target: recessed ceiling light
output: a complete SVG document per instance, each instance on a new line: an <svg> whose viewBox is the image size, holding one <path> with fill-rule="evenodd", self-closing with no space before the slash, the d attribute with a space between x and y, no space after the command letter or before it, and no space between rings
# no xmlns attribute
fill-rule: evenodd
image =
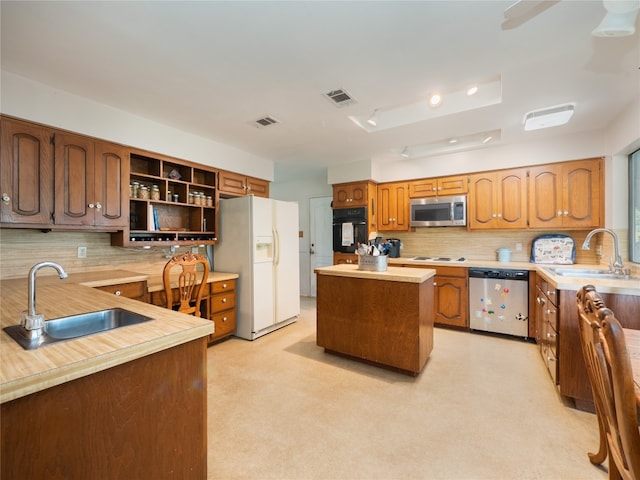
<svg viewBox="0 0 640 480"><path fill-rule="evenodd" d="M441 103L442 99L440 95L438 94L434 94L430 96L429 101L429 105L433 107L435 107L439 105Z"/></svg>
<svg viewBox="0 0 640 480"><path fill-rule="evenodd" d="M478 86L474 85L469 87L466 92L467 96L471 96L477 93L478 91Z"/></svg>
<svg viewBox="0 0 640 480"><path fill-rule="evenodd" d="M526 113L524 121L524 130L527 131L546 128L563 125L567 123L571 117L575 108L574 104L566 104L538 110Z"/></svg>

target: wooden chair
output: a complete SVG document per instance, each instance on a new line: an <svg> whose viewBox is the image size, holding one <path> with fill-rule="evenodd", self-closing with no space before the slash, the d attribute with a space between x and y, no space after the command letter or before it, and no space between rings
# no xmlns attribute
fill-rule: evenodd
<svg viewBox="0 0 640 480"><path fill-rule="evenodd" d="M592 464L601 464L609 456L609 479L640 480L640 436L636 398L633 376L622 327L612 311L606 307L602 299L592 285L586 285L577 293L577 301L582 348L594 399L600 432L600 443L598 452L588 454Z"/></svg>
<svg viewBox="0 0 640 480"><path fill-rule="evenodd" d="M167 302L167 308L174 309L174 302L173 287L171 283L171 272L174 267L182 267L178 278L177 276L177 286L179 301L176 305L179 312L201 316L200 309L200 305L209 270L208 262L206 258L202 256L190 252L175 256L168 261L163 270L163 281ZM202 281L198 284L197 266L202 264Z"/></svg>

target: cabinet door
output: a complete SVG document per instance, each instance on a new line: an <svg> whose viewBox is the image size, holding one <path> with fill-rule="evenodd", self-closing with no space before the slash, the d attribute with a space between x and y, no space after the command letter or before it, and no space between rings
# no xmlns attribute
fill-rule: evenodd
<svg viewBox="0 0 640 480"><path fill-rule="evenodd" d="M437 195L438 191L438 184L437 179L424 179L413 181L409 183L409 198L420 198L429 197Z"/></svg>
<svg viewBox="0 0 640 480"><path fill-rule="evenodd" d="M342 264L358 264L358 258L356 254L338 253L333 252L335 253L333 255L334 259L334 263L335 265Z"/></svg>
<svg viewBox="0 0 640 480"><path fill-rule="evenodd" d="M531 228L537 228L541 227L550 228L557 228L562 226L562 200L563 196L562 189L562 173L561 168L551 165L532 167L529 171L529 222Z"/></svg>
<svg viewBox="0 0 640 480"><path fill-rule="evenodd" d="M602 226L601 215L601 202L602 204L600 161L597 159L566 163L563 167L563 189L564 195L563 226L571 228L596 228Z"/></svg>
<svg viewBox="0 0 640 480"><path fill-rule="evenodd" d="M498 199L497 203L498 207L496 227L501 228L527 228L527 193L526 170L511 170L513 171L499 172L497 175L497 180L496 184L498 187L497 195Z"/></svg>
<svg viewBox="0 0 640 480"><path fill-rule="evenodd" d="M242 196L246 195L246 177L238 174L221 170L218 174L218 188L221 194L225 194L238 196Z"/></svg>
<svg viewBox="0 0 640 480"><path fill-rule="evenodd" d="M497 189L495 175L491 173L471 175L469 187L470 193L468 200L468 220L470 229L482 229L495 228L497 217L493 214L498 210L496 197L495 193Z"/></svg>
<svg viewBox="0 0 640 480"><path fill-rule="evenodd" d="M122 147L105 142L95 142L95 191L94 195L96 212L95 219L95 224L99 226L128 227L129 203L128 179L129 175L129 160L127 151Z"/></svg>
<svg viewBox="0 0 640 480"><path fill-rule="evenodd" d="M93 225L95 219L94 180L95 176L94 167L94 145L91 139L77 135L55 133L55 224L62 225Z"/></svg>
<svg viewBox="0 0 640 480"><path fill-rule="evenodd" d="M333 185L333 208L337 208L358 207L367 206L368 198L368 182L360 182L358 183L343 184Z"/></svg>
<svg viewBox="0 0 640 480"><path fill-rule="evenodd" d="M434 282L435 289L434 293L435 323L459 327L468 327L468 290L466 278L455 277L436 275Z"/></svg>
<svg viewBox="0 0 640 480"><path fill-rule="evenodd" d="M247 193L262 197L269 198L269 182L264 180L251 177L247 177L246 181L247 187Z"/></svg>
<svg viewBox="0 0 640 480"><path fill-rule="evenodd" d="M10 223L39 224L45 225L51 223L53 211L53 158L51 144L52 131L47 128L14 120L3 118L1 122L2 135L1 139L0 166L2 197L0 204L0 221Z"/></svg>
<svg viewBox="0 0 640 480"><path fill-rule="evenodd" d="M378 186L377 194L379 206L378 223L378 227L379 231L405 231L409 229L408 192L408 183L390 183L384 184Z"/></svg>
<svg viewBox="0 0 640 480"><path fill-rule="evenodd" d="M437 189L438 195L456 195L463 194L468 192L468 176L455 176L453 177L447 177L439 178L437 184Z"/></svg>

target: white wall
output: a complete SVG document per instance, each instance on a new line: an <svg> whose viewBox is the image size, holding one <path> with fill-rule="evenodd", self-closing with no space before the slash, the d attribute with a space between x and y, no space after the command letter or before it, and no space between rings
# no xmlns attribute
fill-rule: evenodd
<svg viewBox="0 0 640 480"><path fill-rule="evenodd" d="M2 70L0 74L0 95L2 99L0 111L5 114L114 142L147 150L272 181L274 177L274 166L273 162L235 148L206 139L93 101L86 98L77 96Z"/></svg>

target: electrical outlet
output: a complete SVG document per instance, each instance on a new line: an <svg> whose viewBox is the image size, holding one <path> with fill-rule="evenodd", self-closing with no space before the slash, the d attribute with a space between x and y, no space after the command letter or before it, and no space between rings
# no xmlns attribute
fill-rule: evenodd
<svg viewBox="0 0 640 480"><path fill-rule="evenodd" d="M517 252L521 252L522 250L522 243L519 243L519 242L515 244L515 251Z"/></svg>
<svg viewBox="0 0 640 480"><path fill-rule="evenodd" d="M87 256L87 247L85 246L79 246L77 249L77 258L81 259L85 259Z"/></svg>

